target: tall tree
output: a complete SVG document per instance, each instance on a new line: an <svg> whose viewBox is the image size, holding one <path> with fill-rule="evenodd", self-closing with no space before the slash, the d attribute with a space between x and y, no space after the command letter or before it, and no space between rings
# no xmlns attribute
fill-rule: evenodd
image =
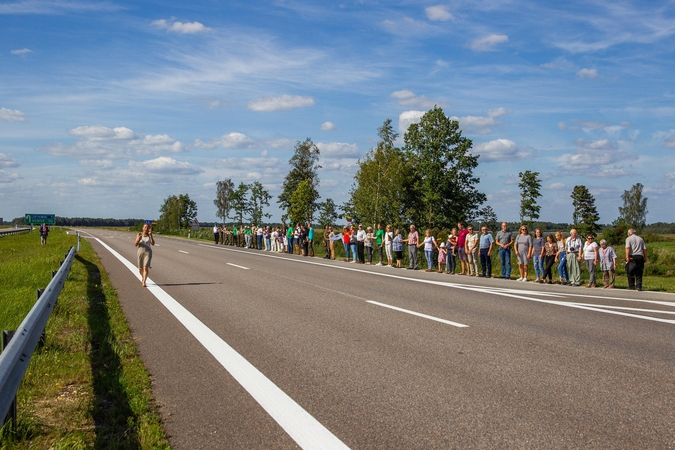
<svg viewBox="0 0 675 450"><path fill-rule="evenodd" d="M295 146L295 153L289 161L291 169L285 178L282 187L282 191L278 197L278 203L282 210L289 210L291 203L291 197L298 187L301 182L308 180L309 183L312 213L316 210L317 201L320 197L318 192L319 182L318 171L321 167L318 162L320 155L320 151L310 138L302 142L298 141Z"/></svg>
<svg viewBox="0 0 675 450"><path fill-rule="evenodd" d="M356 214L363 222L368 224L385 223L397 224L405 220L407 192L402 186L407 186L410 178L410 168L405 153L399 148L395 147L394 142L398 136L391 124L391 119L387 119L378 130L380 140L377 145L366 154L358 163L358 167L350 193L351 201Z"/></svg>
<svg viewBox="0 0 675 450"><path fill-rule="evenodd" d="M338 219L338 215L337 206L331 198L327 198L324 202L319 203L319 212L318 223L322 228L328 225L334 225Z"/></svg>
<svg viewBox="0 0 675 450"><path fill-rule="evenodd" d="M297 189L293 193L290 198L289 217L293 226L298 223L304 223L312 220L314 195L310 179L306 179L300 182Z"/></svg>
<svg viewBox="0 0 675 450"><path fill-rule="evenodd" d="M462 136L458 122L447 117L440 107L436 106L423 115L419 123L411 124L404 136L405 150L410 160L412 172L412 182L410 186L413 195L408 201L408 210L412 219L420 226L441 228L473 217L487 197L476 188L480 180L472 173L477 168L479 155L471 155L472 141Z"/></svg>
<svg viewBox="0 0 675 450"><path fill-rule="evenodd" d="M241 181L236 190L232 192L230 197L231 207L234 210L235 214L234 218L238 220L239 225L243 224L243 220L244 216L250 212L250 202L248 196L249 186Z"/></svg>
<svg viewBox="0 0 675 450"><path fill-rule="evenodd" d="M640 183L636 183L630 190L624 192L621 197L623 201L623 206L619 208L619 215L618 222L623 223L629 227L636 228L639 232L646 224L646 216L648 212L647 207L647 197L643 197L643 190L644 186Z"/></svg>
<svg viewBox="0 0 675 450"><path fill-rule="evenodd" d="M261 224L264 216L266 218L270 218L271 214L263 212L263 207L269 207L269 201L272 197L269 192L259 181L255 181L249 186L250 190L250 211L251 221L256 224Z"/></svg>
<svg viewBox="0 0 675 450"><path fill-rule="evenodd" d="M598 222L600 219L595 203L595 199L586 186L579 185L574 187L571 197L573 200L573 223L583 237L588 234L596 236L599 229Z"/></svg>
<svg viewBox="0 0 675 450"><path fill-rule="evenodd" d="M166 231L175 229L188 228L193 220L197 217L197 203L191 199L188 194L181 194L177 196L173 195L166 198L159 210L160 214L158 225L160 230Z"/></svg>
<svg viewBox="0 0 675 450"><path fill-rule="evenodd" d="M220 218L224 221L228 218L232 207L231 203L231 199L234 188L234 184L230 178L216 182L216 198L213 203L217 207L216 216Z"/></svg>
<svg viewBox="0 0 675 450"><path fill-rule="evenodd" d="M532 222L540 217L540 211L541 207L537 204L537 198L541 197L541 181L539 177L539 172L533 172L529 170L519 173L520 180L519 187L521 191L520 218L521 223L525 223L529 226Z"/></svg>

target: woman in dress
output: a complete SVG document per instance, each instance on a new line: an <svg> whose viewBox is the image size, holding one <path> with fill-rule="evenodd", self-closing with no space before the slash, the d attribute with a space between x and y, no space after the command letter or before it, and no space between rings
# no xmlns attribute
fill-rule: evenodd
<svg viewBox="0 0 675 450"><path fill-rule="evenodd" d="M402 235L400 229L395 229L395 236L392 241L392 249L395 254L396 258L396 268L402 268L403 252L404 247Z"/></svg>
<svg viewBox="0 0 675 450"><path fill-rule="evenodd" d="M393 257L392 259L393 245L392 247L394 235L393 234L391 225L387 225L384 237L384 242L385 250L388 261L387 267L392 267L392 263Z"/></svg>
<svg viewBox="0 0 675 450"><path fill-rule="evenodd" d="M527 227L524 224L520 229L520 233L516 238L514 247L519 268L520 277L517 281L527 282L529 260L531 259L533 252L533 241L531 236L529 235Z"/></svg>
<svg viewBox="0 0 675 450"><path fill-rule="evenodd" d="M150 225L147 223L143 225L142 232L137 235L134 246L138 247L137 256L138 267L142 278L142 287L146 287L146 282L152 258L152 247L155 243Z"/></svg>

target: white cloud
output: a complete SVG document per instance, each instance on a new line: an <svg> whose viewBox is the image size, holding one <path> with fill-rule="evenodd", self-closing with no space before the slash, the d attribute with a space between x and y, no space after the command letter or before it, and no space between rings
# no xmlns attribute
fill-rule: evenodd
<svg viewBox="0 0 675 450"><path fill-rule="evenodd" d="M212 149L216 147L220 147L229 149L248 148L254 146L255 142L253 139L241 133L236 132L231 132L218 138L210 139L208 142L204 142L198 139L194 141L194 146L199 148Z"/></svg>
<svg viewBox="0 0 675 450"><path fill-rule="evenodd" d="M249 110L267 112L281 110L291 110L296 108L314 106L315 103L313 98L308 96L293 96L285 94L279 97L265 97L252 101L248 102L247 106Z"/></svg>
<svg viewBox="0 0 675 450"><path fill-rule="evenodd" d="M675 129L672 129L668 131L658 131L652 134L653 138L658 141L662 141L666 147L671 148L675 148Z"/></svg>
<svg viewBox="0 0 675 450"><path fill-rule="evenodd" d="M150 160L138 162L136 161L129 161L129 166L132 171L144 173L148 172L156 174L187 175L195 175L203 172L202 170L187 162L178 161L168 157L158 157L158 158Z"/></svg>
<svg viewBox="0 0 675 450"><path fill-rule="evenodd" d="M329 121L325 122L319 128L323 131L332 131L336 129L336 127L334 123Z"/></svg>
<svg viewBox="0 0 675 450"><path fill-rule="evenodd" d="M633 175L634 173L630 168L631 164L635 157L632 153L621 151L617 142L605 139L590 141L583 139L578 139L576 142L577 148L575 154L565 154L557 158L558 165L566 174L573 175L582 175L587 177L602 178L613 178L622 176Z"/></svg>
<svg viewBox="0 0 675 450"><path fill-rule="evenodd" d="M4 107L0 109L0 120L8 121L12 122L17 121L26 121L24 113L18 110L12 110Z"/></svg>
<svg viewBox="0 0 675 450"><path fill-rule="evenodd" d="M105 159L83 159L79 161L79 165L92 169L99 170L107 170L115 168L115 165L113 161Z"/></svg>
<svg viewBox="0 0 675 450"><path fill-rule="evenodd" d="M402 112L399 116L399 124L398 126L400 136L406 133L411 124L420 122L421 117L426 113L425 111L411 110Z"/></svg>
<svg viewBox="0 0 675 450"><path fill-rule="evenodd" d="M512 161L525 159L532 156L532 153L520 147L513 141L506 139L499 139L481 143L474 146L472 153L480 155L479 162Z"/></svg>
<svg viewBox="0 0 675 450"><path fill-rule="evenodd" d="M355 144L342 143L338 142L326 143L319 142L315 144L320 150L321 157L343 157L358 156L360 152L358 146Z"/></svg>
<svg viewBox="0 0 675 450"><path fill-rule="evenodd" d="M433 108L436 104L440 105L440 103L432 100L424 96L418 96L413 92L409 90L403 89L405 90L396 91L391 93L389 97L395 98L400 106L409 107L415 107L429 109Z"/></svg>
<svg viewBox="0 0 675 450"><path fill-rule="evenodd" d="M170 32L174 32L182 34L194 34L209 31L211 30L199 22L190 22L168 21L164 19L152 21L152 23L155 27L166 30Z"/></svg>
<svg viewBox="0 0 675 450"><path fill-rule="evenodd" d="M127 127L110 128L98 125L92 126L82 126L70 130L69 135L76 136L80 139L73 144L54 143L44 146L38 149L52 156L69 157L83 159L107 159L112 160L129 159L135 155L140 155L183 152L188 151L182 143L165 134L140 136Z"/></svg>
<svg viewBox="0 0 675 450"><path fill-rule="evenodd" d="M425 8L425 11L428 19L432 21L447 21L453 18L452 14L448 11L444 5L435 5L437 6L432 6Z"/></svg>
<svg viewBox="0 0 675 450"><path fill-rule="evenodd" d="M505 43L509 41L508 36L506 35L500 35L495 34L474 40L470 45L470 48L475 51L493 51L497 45Z"/></svg>
<svg viewBox="0 0 675 450"><path fill-rule="evenodd" d="M238 170L246 170L266 168L274 168L279 166L279 158L271 158L259 157L253 158L247 157L241 158L233 157L231 158L226 158L215 161L213 165L219 168Z"/></svg>
<svg viewBox="0 0 675 450"><path fill-rule="evenodd" d="M495 118L510 114L513 112L509 109L502 107L492 109L488 110L488 117Z"/></svg>
<svg viewBox="0 0 675 450"><path fill-rule="evenodd" d="M666 139L665 143L668 148L675 148L675 137L671 137L667 139Z"/></svg>
<svg viewBox="0 0 675 450"><path fill-rule="evenodd" d="M4 170L0 169L0 184L8 184L21 178L18 174L14 173L7 172Z"/></svg>
<svg viewBox="0 0 675 450"><path fill-rule="evenodd" d="M11 50L11 52L9 52L13 55L24 56L27 54L32 53L34 52L30 49L26 48L22 48L22 49Z"/></svg>
<svg viewBox="0 0 675 450"><path fill-rule="evenodd" d="M320 170L330 172L337 171L352 178L357 168L358 159L354 158L331 158L323 160L321 163L322 169Z"/></svg>
<svg viewBox="0 0 675 450"><path fill-rule="evenodd" d="M579 78L584 79L596 79L598 76L597 69L593 68L594 69L583 68L576 73Z"/></svg>
<svg viewBox="0 0 675 450"><path fill-rule="evenodd" d="M557 182L559 183L553 183L546 186L547 189L554 190L568 190L568 188L566 184Z"/></svg>
<svg viewBox="0 0 675 450"><path fill-rule="evenodd" d="M19 164L13 156L8 154L0 153L0 168L10 168L17 167L20 165Z"/></svg>

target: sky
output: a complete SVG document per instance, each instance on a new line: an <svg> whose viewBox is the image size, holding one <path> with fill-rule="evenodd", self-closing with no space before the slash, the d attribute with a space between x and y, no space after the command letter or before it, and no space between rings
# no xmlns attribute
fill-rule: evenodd
<svg viewBox="0 0 675 450"><path fill-rule="evenodd" d="M235 184L260 181L274 197L267 211L275 222L282 216L276 202L296 142L311 138L321 151L320 196L340 204L347 200L359 159L377 144L377 128L390 118L400 135L434 105L442 107L446 115L459 121L462 133L473 141L472 153L479 156L479 187L501 220L519 220L518 173L528 170L539 172L542 182L541 221L572 222L571 193L575 185L586 185L594 196L602 224L616 220L623 191L640 182L648 199L647 222L674 222L675 156L675 1L584 1L550 2L516 0L311 2L298 0L222 1L171 1L3 0L0 4L0 216L7 220L29 213L48 213L68 217L157 218L165 197L186 193L197 202L199 221L215 222L215 182L230 177Z"/></svg>

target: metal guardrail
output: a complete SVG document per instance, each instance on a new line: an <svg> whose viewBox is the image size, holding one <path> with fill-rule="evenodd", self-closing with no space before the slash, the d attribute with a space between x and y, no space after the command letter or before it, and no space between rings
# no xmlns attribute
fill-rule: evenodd
<svg viewBox="0 0 675 450"><path fill-rule="evenodd" d="M3 236L16 234L30 232L30 228L10 228L8 229L0 229L0 236Z"/></svg>
<svg viewBox="0 0 675 450"><path fill-rule="evenodd" d="M34 350L44 331L48 319L56 303L59 294L67 277L75 255L75 248L71 247L58 271L52 272L52 279L46 288L42 291L38 290L38 299L17 330L8 344L0 355L0 418L5 419L12 408L21 381L27 369Z"/></svg>

